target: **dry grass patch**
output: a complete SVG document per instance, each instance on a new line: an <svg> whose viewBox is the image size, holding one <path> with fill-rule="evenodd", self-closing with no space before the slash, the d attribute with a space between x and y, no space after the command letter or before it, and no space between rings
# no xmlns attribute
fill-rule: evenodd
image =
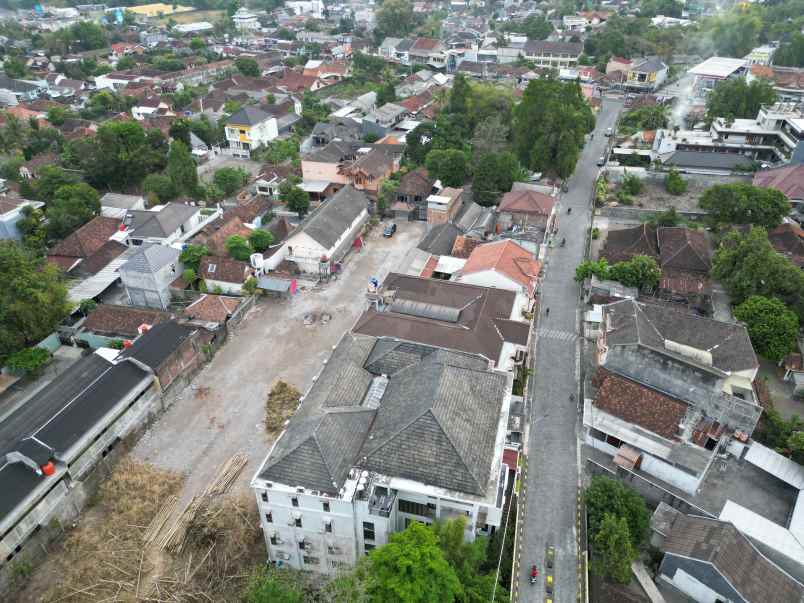
<svg viewBox="0 0 804 603"><path fill-rule="evenodd" d="M265 405L265 425L266 431L270 434L274 434L280 432L283 428L285 423L293 414L298 406L301 394L295 387L283 381L279 380L273 386L268 395Z"/></svg>

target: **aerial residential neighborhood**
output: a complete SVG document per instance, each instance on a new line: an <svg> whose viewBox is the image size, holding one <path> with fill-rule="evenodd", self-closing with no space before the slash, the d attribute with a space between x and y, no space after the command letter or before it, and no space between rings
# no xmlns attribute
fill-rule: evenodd
<svg viewBox="0 0 804 603"><path fill-rule="evenodd" d="M0 2L0 396L0 598L8 602L511 603L803 603L804 593L804 8L801 0L728 3L709 0L465 1L186 0L179 3L80 4L71 0Z"/></svg>

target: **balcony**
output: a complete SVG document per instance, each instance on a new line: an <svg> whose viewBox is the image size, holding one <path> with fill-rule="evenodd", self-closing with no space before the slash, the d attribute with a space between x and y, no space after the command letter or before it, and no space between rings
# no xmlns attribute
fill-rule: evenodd
<svg viewBox="0 0 804 603"><path fill-rule="evenodd" d="M369 513L375 515L386 518L389 517L393 509L397 495L394 493L378 494L376 490L369 500Z"/></svg>

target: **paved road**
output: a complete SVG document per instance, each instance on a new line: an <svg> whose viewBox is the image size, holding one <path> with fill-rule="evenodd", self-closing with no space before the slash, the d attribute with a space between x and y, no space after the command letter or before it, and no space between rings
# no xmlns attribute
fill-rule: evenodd
<svg viewBox="0 0 804 603"><path fill-rule="evenodd" d="M608 141L603 132L614 123L622 102L606 100L599 114L594 139L585 147L569 186L569 192L563 195L558 240L566 236L566 246L553 248L548 254L546 271L541 290L541 314L538 322L535 353L531 354L534 372L529 388L531 428L526 446L527 472L524 478L522 526L519 538L519 568L518 601L541 601L545 600L544 563L546 546L556 548L554 601L565 602L575 601L578 587L578 555L576 525L578 486L578 405L569 400L570 394L577 394L579 381L578 302L579 289L573 278L576 265L583 259L586 233L591 221L590 199L598 170L596 163ZM535 585L529 584L529 567L536 563L541 576ZM572 207L571 216L565 212Z"/></svg>

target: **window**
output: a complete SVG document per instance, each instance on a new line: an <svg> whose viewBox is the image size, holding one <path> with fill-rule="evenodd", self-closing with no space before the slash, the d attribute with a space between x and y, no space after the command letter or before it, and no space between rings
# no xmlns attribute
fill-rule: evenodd
<svg viewBox="0 0 804 603"><path fill-rule="evenodd" d="M212 274L215 273L216 269L216 264L208 264L207 272L208 274Z"/></svg>
<svg viewBox="0 0 804 603"><path fill-rule="evenodd" d="M304 550L306 546L306 543L304 539L303 539L297 543L300 550Z"/></svg>
<svg viewBox="0 0 804 603"><path fill-rule="evenodd" d="M324 501L323 504L323 511L326 512L330 512L330 504L328 501Z"/></svg>
<svg viewBox="0 0 804 603"><path fill-rule="evenodd" d="M268 501L268 499L267 492L263 491L262 493L261 491L261 499L262 501L267 503Z"/></svg>
<svg viewBox="0 0 804 603"><path fill-rule="evenodd" d="M265 513L265 518L267 523L273 523L272 512L269 512Z"/></svg>
<svg viewBox="0 0 804 603"><path fill-rule="evenodd" d="M367 555L368 555L370 551L374 549L376 545L367 543L364 546L366 556Z"/></svg>
<svg viewBox="0 0 804 603"><path fill-rule="evenodd" d="M297 527L301 528L302 526L302 519L300 516L295 518L295 527Z"/></svg>
<svg viewBox="0 0 804 603"><path fill-rule="evenodd" d="M293 507L297 507L299 506L299 502L298 497L292 497L291 502Z"/></svg>
<svg viewBox="0 0 804 603"><path fill-rule="evenodd" d="M367 522L363 521L363 536L364 540L375 540L375 527L373 522Z"/></svg>
<svg viewBox="0 0 804 603"><path fill-rule="evenodd" d="M271 535L270 540L271 545L277 545L281 542L279 539L278 535L275 533Z"/></svg>
<svg viewBox="0 0 804 603"><path fill-rule="evenodd" d="M434 517L435 513L435 503L419 503L401 499L399 501L398 508L400 512L416 515L423 517Z"/></svg>
<svg viewBox="0 0 804 603"><path fill-rule="evenodd" d="M303 560L304 564L309 565L318 565L319 563L319 558L311 556L305 555L304 557L303 555Z"/></svg>
<svg viewBox="0 0 804 603"><path fill-rule="evenodd" d="M325 532L330 533L332 533L332 520L326 520L325 523Z"/></svg>

